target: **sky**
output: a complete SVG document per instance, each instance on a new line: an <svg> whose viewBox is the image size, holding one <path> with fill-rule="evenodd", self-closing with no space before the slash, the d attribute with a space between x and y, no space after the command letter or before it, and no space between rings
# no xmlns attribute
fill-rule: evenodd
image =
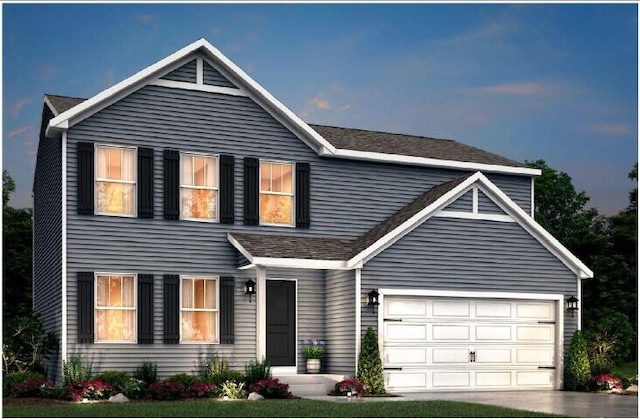
<svg viewBox="0 0 640 419"><path fill-rule="evenodd" d="M594 207L604 214L614 214L628 206L628 192L637 185L626 177L638 158L638 5L634 4L149 4L2 4L2 164L18 184L9 204L17 208L32 206L31 193L44 93L88 98L202 37L206 39L306 122L452 139L519 161L543 159L554 169L568 173L577 189L592 197L586 207Z"/></svg>

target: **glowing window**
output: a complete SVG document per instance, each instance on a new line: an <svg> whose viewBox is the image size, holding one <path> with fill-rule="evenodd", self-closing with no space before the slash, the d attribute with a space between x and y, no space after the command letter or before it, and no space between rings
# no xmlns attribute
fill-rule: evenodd
<svg viewBox="0 0 640 419"><path fill-rule="evenodd" d="M216 221L217 217L217 208L218 188L217 163L218 159L216 157L183 153L181 157L181 218L186 219L210 221Z"/></svg>
<svg viewBox="0 0 640 419"><path fill-rule="evenodd" d="M136 342L136 309L135 305L136 297L136 276L123 274L97 274L96 279L96 298L95 302L96 322L96 341Z"/></svg>
<svg viewBox="0 0 640 419"><path fill-rule="evenodd" d="M267 224L293 226L293 201L294 197L293 188L293 164L286 163L266 162L261 162L260 167L260 224Z"/></svg>
<svg viewBox="0 0 640 419"><path fill-rule="evenodd" d="M214 278L181 277L181 341L186 342L195 342L218 343L218 280Z"/></svg>
<svg viewBox="0 0 640 419"><path fill-rule="evenodd" d="M97 145L96 150L97 167L96 180L96 191L97 213L104 214L127 215L131 216L135 215L136 190L136 182L135 149L111 146Z"/></svg>

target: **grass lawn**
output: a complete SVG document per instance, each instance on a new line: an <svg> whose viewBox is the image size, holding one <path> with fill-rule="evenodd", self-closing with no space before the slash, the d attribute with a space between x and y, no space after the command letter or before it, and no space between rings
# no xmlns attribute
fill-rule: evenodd
<svg viewBox="0 0 640 419"><path fill-rule="evenodd" d="M133 402L122 404L101 403L81 404L36 402L32 400L15 400L8 403L5 398L3 409L3 417L558 417L540 413L461 402L445 401L358 401L340 403L302 399L292 400L272 400L256 402L242 401L213 401Z"/></svg>
<svg viewBox="0 0 640 419"><path fill-rule="evenodd" d="M635 379L638 374L637 362L629 362L631 363L626 363L612 368L611 372L613 376L620 377L620 378L624 377L630 379Z"/></svg>

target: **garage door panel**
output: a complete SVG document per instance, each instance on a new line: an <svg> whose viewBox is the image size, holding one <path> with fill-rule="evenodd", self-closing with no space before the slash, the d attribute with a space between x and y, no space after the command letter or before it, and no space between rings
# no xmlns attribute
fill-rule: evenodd
<svg viewBox="0 0 640 419"><path fill-rule="evenodd" d="M418 299L394 299L385 301L385 317L427 317L427 301Z"/></svg>
<svg viewBox="0 0 640 419"><path fill-rule="evenodd" d="M489 319L494 318L510 318L512 315L512 304L508 302L487 302L477 301L475 307L476 307L475 314L477 318L485 318Z"/></svg>
<svg viewBox="0 0 640 419"><path fill-rule="evenodd" d="M554 312L552 303L539 303L521 302L517 302L516 305L516 311L518 319L552 320L554 317Z"/></svg>
<svg viewBox="0 0 640 419"><path fill-rule="evenodd" d="M505 372L475 372L475 387L510 387L512 384L512 374L509 370Z"/></svg>
<svg viewBox="0 0 640 419"><path fill-rule="evenodd" d="M512 362L512 353L511 349L495 348L479 348L475 350L475 364L492 364L496 363L501 364L508 364Z"/></svg>
<svg viewBox="0 0 640 419"><path fill-rule="evenodd" d="M427 364L427 349L425 348L392 347L386 347L384 350L384 358L387 365L391 366L416 365L423 365Z"/></svg>
<svg viewBox="0 0 640 419"><path fill-rule="evenodd" d="M476 340L480 340L505 341L512 341L512 325L477 325L475 329Z"/></svg>
<svg viewBox="0 0 640 419"><path fill-rule="evenodd" d="M471 384L471 371L466 371L460 372L446 371L442 372L434 371L432 375L433 387L436 388L454 387L457 388L469 388Z"/></svg>
<svg viewBox="0 0 640 419"><path fill-rule="evenodd" d="M516 384L519 386L548 386L552 385L553 381L553 370L538 370L536 371L520 371L516 372Z"/></svg>
<svg viewBox="0 0 640 419"><path fill-rule="evenodd" d="M441 348L437 349L433 349L433 364L458 363L469 363L470 359L469 350L465 348L462 349L458 348Z"/></svg>
<svg viewBox="0 0 640 419"><path fill-rule="evenodd" d="M532 348L530 349L516 349L516 359L519 364L533 364L543 366L549 365L553 365L554 361L554 352L553 348Z"/></svg>
<svg viewBox="0 0 640 419"><path fill-rule="evenodd" d="M517 325L516 328L516 335L517 341L526 341L545 342L552 343L554 339L554 325L541 325L537 326L523 325Z"/></svg>
<svg viewBox="0 0 640 419"><path fill-rule="evenodd" d="M385 323L385 341L392 342L426 342L427 338L427 324L416 324L406 323Z"/></svg>
<svg viewBox="0 0 640 419"><path fill-rule="evenodd" d="M465 341L470 339L470 326L468 325L435 324L433 327L433 341L456 340L463 340Z"/></svg>
<svg viewBox="0 0 640 419"><path fill-rule="evenodd" d="M433 301L432 306L433 313L433 317L470 317L471 309L469 301L453 301L443 300L441 301Z"/></svg>
<svg viewBox="0 0 640 419"><path fill-rule="evenodd" d="M427 386L427 371L421 371L410 372L400 371L389 371L385 373L386 388L389 388L411 390L416 390L425 389Z"/></svg>

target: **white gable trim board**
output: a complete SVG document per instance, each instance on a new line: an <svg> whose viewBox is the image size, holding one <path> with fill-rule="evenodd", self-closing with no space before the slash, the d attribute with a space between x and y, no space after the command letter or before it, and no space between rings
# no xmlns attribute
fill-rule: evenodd
<svg viewBox="0 0 640 419"><path fill-rule="evenodd" d="M558 389L562 388L564 296L552 294L503 293L405 289L379 289L378 337L385 370L385 385L389 391L427 391Z"/></svg>

